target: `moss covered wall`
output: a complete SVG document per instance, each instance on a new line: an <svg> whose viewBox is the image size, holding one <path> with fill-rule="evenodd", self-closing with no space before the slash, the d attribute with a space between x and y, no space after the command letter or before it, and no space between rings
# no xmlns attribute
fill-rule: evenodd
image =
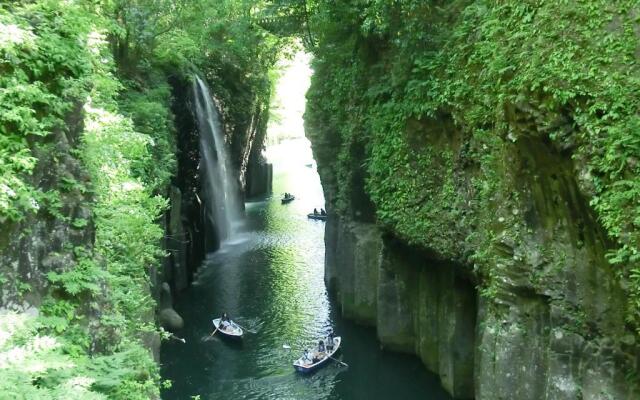
<svg viewBox="0 0 640 400"><path fill-rule="evenodd" d="M337 292L346 314L371 322L371 308L356 305L361 287L377 291L376 320L381 343L420 355L429 368L439 373L446 388L458 397L486 399L630 399L638 396L638 313L636 272L638 268L638 183L639 131L638 10L636 2L563 2L411 1L355 7L347 2L321 2L315 20L318 42L306 122L332 218L327 230L327 270L327 280ZM381 256L368 267L379 271L376 280L361 272L359 244L369 237L357 228L362 224L378 229L382 244ZM388 237L418 251L399 251L416 257L393 257L397 249L384 238ZM473 320L474 337L459 337L463 346L451 346L450 338L469 330ZM413 312L420 324L411 326L407 319Z"/></svg>

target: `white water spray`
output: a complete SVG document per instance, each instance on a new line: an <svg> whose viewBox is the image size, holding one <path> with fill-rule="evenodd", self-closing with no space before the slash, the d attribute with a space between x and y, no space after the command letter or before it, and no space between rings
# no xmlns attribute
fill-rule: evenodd
<svg viewBox="0 0 640 400"><path fill-rule="evenodd" d="M200 168L203 175L203 186L205 190L205 197L207 217L215 227L221 242L233 236L235 229L239 224L242 218L238 187L229 157L218 110L214 104L208 86L199 76L195 76L194 83L195 110L200 136L201 163Z"/></svg>

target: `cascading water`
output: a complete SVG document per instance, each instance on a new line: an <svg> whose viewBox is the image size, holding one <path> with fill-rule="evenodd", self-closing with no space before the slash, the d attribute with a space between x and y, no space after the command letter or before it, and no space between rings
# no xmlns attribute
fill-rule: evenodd
<svg viewBox="0 0 640 400"><path fill-rule="evenodd" d="M234 229L242 219L242 215L238 193L238 188L229 157L218 110L214 103L208 87L202 79L196 75L194 81L194 96L195 110L200 136L201 163L199 167L203 175L203 186L205 193L205 207L208 219L214 227L220 242L231 237L234 233Z"/></svg>

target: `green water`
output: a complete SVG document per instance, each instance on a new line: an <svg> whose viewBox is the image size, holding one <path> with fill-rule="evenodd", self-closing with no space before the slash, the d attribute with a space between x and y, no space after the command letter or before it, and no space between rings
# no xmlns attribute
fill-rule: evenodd
<svg viewBox="0 0 640 400"><path fill-rule="evenodd" d="M173 340L162 345L162 377L173 381L172 388L164 391L163 399L187 399L198 394L204 399L450 399L439 385L437 377L427 372L416 357L380 351L373 329L359 326L340 317L338 305L329 297L323 280L324 256L324 222L307 220L306 213L324 204L320 182L314 168L308 168L299 153L292 153L300 143L281 149L285 162L275 164L274 197L246 204L246 221L240 232L217 253L209 255L194 285L179 297L176 308L185 320L185 329L177 335L186 338L186 345ZM312 375L302 376L294 371L292 363L299 355L298 349L322 336L330 326L343 338L343 345L338 356L348 367L332 362ZM228 342L216 335L210 340L204 340L212 330L211 319L219 316L224 311L255 334L247 333L241 343ZM296 200L287 205L280 205L279 197L284 190L297 195ZM283 345L292 346L292 350L283 349Z"/></svg>

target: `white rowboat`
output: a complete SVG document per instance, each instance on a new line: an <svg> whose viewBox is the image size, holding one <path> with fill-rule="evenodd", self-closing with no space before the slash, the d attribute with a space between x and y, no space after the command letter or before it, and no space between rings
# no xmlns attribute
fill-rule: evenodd
<svg viewBox="0 0 640 400"><path fill-rule="evenodd" d="M225 328L221 327L220 323L222 318L217 318L212 320L212 322L217 331L226 336L231 338L235 338L239 339L242 338L244 332L242 328L232 321L229 321L229 323Z"/></svg>
<svg viewBox="0 0 640 400"><path fill-rule="evenodd" d="M338 336L333 338L333 347L330 351L328 347L324 353L321 353L319 358L315 362L303 356L296 360L293 365L297 372L306 373L311 372L317 369L323 365L332 358L334 354L338 351L341 343L341 337ZM314 352L310 352L313 358Z"/></svg>

